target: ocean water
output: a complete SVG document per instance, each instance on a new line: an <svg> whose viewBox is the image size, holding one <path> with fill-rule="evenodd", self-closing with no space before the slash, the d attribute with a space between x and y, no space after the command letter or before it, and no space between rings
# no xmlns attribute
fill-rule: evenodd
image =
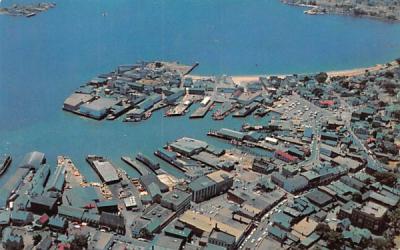
<svg viewBox="0 0 400 250"><path fill-rule="evenodd" d="M151 155L153 151L167 142L182 136L189 136L207 140L215 145L226 146L224 142L206 137L208 129L223 127L239 128L244 120L229 118L219 123L206 119L189 121L188 116L176 118L164 118L161 112L155 113L152 118L142 123L100 122L86 119L61 111L64 100L73 90L98 74L113 70L117 65L133 63L140 60L173 60L188 64L199 62L200 66L194 73L201 74L268 74L313 72L344 69L367 66L392 60L400 56L400 25L373 20L339 16L309 16L303 14L303 8L292 7L281 4L278 0L117 0L89 0L83 1L72 0L68 1L56 1L57 7L31 18L0 16L0 153L11 153L14 159L13 169L25 153L34 150L45 152L50 163L54 166L56 155L63 154L70 156L90 181L97 178L84 159L87 154L99 154L111 159L117 166L126 169L132 175L136 174L118 159L123 155L131 155L140 151ZM32 2L27 0L5 0L0 3L1 8L15 3ZM177 176L182 175L173 169L164 167ZM0 182L13 173L12 168Z"/></svg>

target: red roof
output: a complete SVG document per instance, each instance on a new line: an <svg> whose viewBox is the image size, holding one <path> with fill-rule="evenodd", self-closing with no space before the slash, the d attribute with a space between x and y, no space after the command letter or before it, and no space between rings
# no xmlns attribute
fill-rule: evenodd
<svg viewBox="0 0 400 250"><path fill-rule="evenodd" d="M96 204L94 203L89 203L85 205L86 210L87 209L91 209L96 207Z"/></svg>
<svg viewBox="0 0 400 250"><path fill-rule="evenodd" d="M46 214L43 214L39 219L39 223L43 225L44 224L48 222L49 218L50 217Z"/></svg>
<svg viewBox="0 0 400 250"><path fill-rule="evenodd" d="M323 105L330 106L334 105L334 101L332 100L323 100L319 101L320 105Z"/></svg>
<svg viewBox="0 0 400 250"><path fill-rule="evenodd" d="M276 149L275 154L280 156L289 161L296 161L298 158L289 154L290 153L285 152L281 150L277 150Z"/></svg>
<svg viewBox="0 0 400 250"><path fill-rule="evenodd" d="M62 250L66 249L70 249L70 245L69 244L59 243L57 247L57 249Z"/></svg>

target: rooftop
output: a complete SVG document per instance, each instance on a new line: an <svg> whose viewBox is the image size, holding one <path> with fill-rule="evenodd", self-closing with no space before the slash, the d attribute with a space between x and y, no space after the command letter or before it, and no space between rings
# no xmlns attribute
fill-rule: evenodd
<svg viewBox="0 0 400 250"><path fill-rule="evenodd" d="M384 217L388 210L389 209L381 205L371 201L369 201L363 205L361 209L361 211L367 214L373 215L375 217L379 218Z"/></svg>

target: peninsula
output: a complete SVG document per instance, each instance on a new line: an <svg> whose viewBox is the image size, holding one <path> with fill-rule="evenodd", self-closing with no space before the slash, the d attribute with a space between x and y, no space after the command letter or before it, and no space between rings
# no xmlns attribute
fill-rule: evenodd
<svg viewBox="0 0 400 250"><path fill-rule="evenodd" d="M280 0L286 4L300 6L310 7L310 10L305 11L306 14L316 15L317 14L339 14L355 16L360 17L368 17L375 18L388 21L396 21L400 20L400 6L399 1L395 0L382 1L380 0L360 0L356 1L348 0L341 1L337 0Z"/></svg>
<svg viewBox="0 0 400 250"><path fill-rule="evenodd" d="M10 7L6 8L0 8L0 14L8 15L13 16L19 16L32 17L39 13L43 12L55 7L57 5L54 3L48 3L44 2L42 3L27 5L23 5L15 4Z"/></svg>

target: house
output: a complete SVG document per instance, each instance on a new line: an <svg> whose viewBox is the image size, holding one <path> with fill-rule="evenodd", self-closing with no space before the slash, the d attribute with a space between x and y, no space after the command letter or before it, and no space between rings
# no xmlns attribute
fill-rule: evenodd
<svg viewBox="0 0 400 250"><path fill-rule="evenodd" d="M12 225L19 226L24 226L29 224L33 222L33 214L30 212L18 210L13 210L10 217Z"/></svg>
<svg viewBox="0 0 400 250"><path fill-rule="evenodd" d="M65 232L68 226L68 222L65 218L58 215L57 215L50 217L48 224L50 230L61 233Z"/></svg>

